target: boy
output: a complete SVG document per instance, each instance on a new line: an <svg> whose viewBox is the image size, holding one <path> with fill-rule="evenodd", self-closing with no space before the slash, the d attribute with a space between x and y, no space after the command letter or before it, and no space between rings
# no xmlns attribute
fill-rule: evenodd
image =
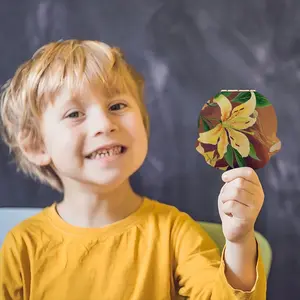
<svg viewBox="0 0 300 300"><path fill-rule="evenodd" d="M254 235L254 224L263 202L263 190L255 173L249 167L229 171L219 197L219 210L226 239L226 245L221 260L216 246L205 232L186 214L172 207L136 194L129 185L129 177L139 169L145 159L148 147L149 123L143 99L143 80L125 60L119 50L100 42L90 41L68 40L48 44L37 51L32 58L19 68L10 82L5 86L1 103L1 116L3 124L3 137L12 152L19 167L22 171L62 192L64 196L62 201L51 206L13 228L6 237L0 253L0 299L48 300L59 299L81 300L90 299L147 299L152 300L175 299L177 294L193 299L266 299L266 281L262 263Z"/></svg>

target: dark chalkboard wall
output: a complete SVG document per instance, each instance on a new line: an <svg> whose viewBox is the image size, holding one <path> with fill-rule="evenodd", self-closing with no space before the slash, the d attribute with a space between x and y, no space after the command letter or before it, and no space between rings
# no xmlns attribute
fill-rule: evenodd
<svg viewBox="0 0 300 300"><path fill-rule="evenodd" d="M208 166L194 148L197 137L197 116L205 101L221 89L255 89L266 96L274 105L278 118L278 134L283 144L283 150L273 158L268 166L258 172L265 190L265 204L255 228L264 234L271 243L274 253L274 260L269 280L268 300L300 299L300 261L298 257L300 246L300 152L299 148L300 128L300 1L260 0L244 1L236 0L176 1L145 1L141 0L113 1L53 1L20 1L2 0L0 8L0 84L4 83L13 73L16 67L31 55L42 44L55 40L72 38L87 39L96 39L122 47L129 61L147 78L146 99L151 118L151 140L149 156L139 173L133 177L133 185L139 191L163 202L175 205L200 220L219 221L217 209L217 197L222 184L220 178L221 172ZM0 145L0 206L44 207L61 198L59 194L16 173L14 164L9 164L8 148Z"/></svg>

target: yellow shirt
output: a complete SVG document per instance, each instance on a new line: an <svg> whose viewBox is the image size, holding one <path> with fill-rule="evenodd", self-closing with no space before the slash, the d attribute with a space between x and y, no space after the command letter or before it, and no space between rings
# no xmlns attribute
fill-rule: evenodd
<svg viewBox="0 0 300 300"><path fill-rule="evenodd" d="M82 228L73 226L63 221L56 212L55 204L46 208L36 215L20 223L7 234L0 252L0 300L20 299L27 300L156 300L176 299L177 294L188 297L192 300L198 299L209 300L245 299L262 300L266 299L266 281L260 254L257 265L257 279L252 292L244 292L233 289L227 282L224 272L225 265L219 254L216 246L201 227L191 217L171 206L144 198L144 202L136 212L123 220L102 228Z"/></svg>

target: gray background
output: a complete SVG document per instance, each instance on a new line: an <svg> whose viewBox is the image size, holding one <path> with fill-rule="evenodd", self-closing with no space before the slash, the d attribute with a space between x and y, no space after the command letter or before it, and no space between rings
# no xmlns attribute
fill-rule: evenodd
<svg viewBox="0 0 300 300"><path fill-rule="evenodd" d="M147 78L146 99L151 118L151 136L149 156L139 173L133 177L133 185L140 192L163 202L172 204L192 215L195 219L219 222L217 207L217 197L222 184L220 177L221 172L208 166L194 148L197 137L197 116L204 103L221 89L255 89L266 96L274 105L278 118L278 135L283 144L283 150L273 158L267 166L258 172L265 191L266 199L256 229L265 235L270 242L274 252L274 259L269 280L268 300L300 299L300 270L299 266L300 232L300 208L299 204L300 188L299 160L300 112L299 98L300 84L300 1L261 0L243 1L238 0L196 1L147 1L143 0L111 1L21 1L1 0L0 17L0 85L11 76L18 65L30 57L37 48L46 43L63 38L96 39L122 47L127 58ZM9 164L8 148L0 145L0 206L44 207L61 198L59 194L16 173L14 164Z"/></svg>

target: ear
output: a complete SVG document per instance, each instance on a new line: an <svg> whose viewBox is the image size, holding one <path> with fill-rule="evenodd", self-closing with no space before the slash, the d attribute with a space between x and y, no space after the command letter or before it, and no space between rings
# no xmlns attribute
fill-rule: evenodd
<svg viewBox="0 0 300 300"><path fill-rule="evenodd" d="M51 159L50 155L46 152L42 151L37 152L37 151L32 152L26 151L26 153L24 153L28 160L34 164L40 166L46 166L50 164L51 163Z"/></svg>
<svg viewBox="0 0 300 300"><path fill-rule="evenodd" d="M17 139L18 143L23 154L29 161L38 166L45 166L49 165L52 161L51 157L48 152L42 140L34 138L30 133L30 131L23 130L23 131L18 134Z"/></svg>
<svg viewBox="0 0 300 300"><path fill-rule="evenodd" d="M29 161L38 166L46 166L50 164L52 160L51 161L51 157L44 146L42 145L35 145L27 143L23 141L23 143L20 143L20 147L24 155Z"/></svg>

